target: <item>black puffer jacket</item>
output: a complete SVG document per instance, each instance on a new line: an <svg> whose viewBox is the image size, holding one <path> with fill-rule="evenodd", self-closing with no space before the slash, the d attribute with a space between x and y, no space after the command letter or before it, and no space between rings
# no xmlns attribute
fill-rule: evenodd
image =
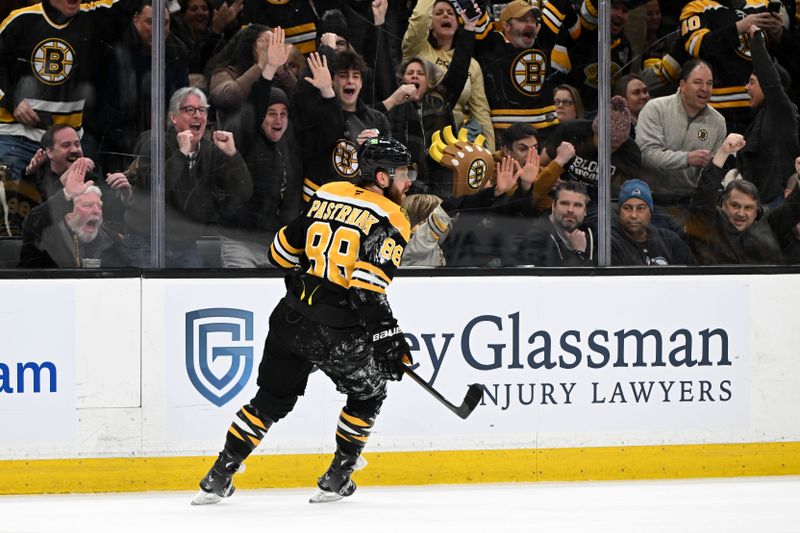
<svg viewBox="0 0 800 533"><path fill-rule="evenodd" d="M725 214L719 206L721 186L725 171L711 164L702 171L696 191L691 200L689 217L686 224L686 230L691 248L699 264L706 265L739 264L778 264L782 262L780 247L769 225L760 210L754 223L744 231L738 231L728 220Z"/></svg>

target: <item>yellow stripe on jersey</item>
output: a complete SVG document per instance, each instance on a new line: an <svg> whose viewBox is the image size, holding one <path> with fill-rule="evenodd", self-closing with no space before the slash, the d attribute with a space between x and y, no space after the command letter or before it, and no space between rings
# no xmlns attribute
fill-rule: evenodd
<svg viewBox="0 0 800 533"><path fill-rule="evenodd" d="M320 186L308 178L304 178L302 195L304 202L308 202L313 194L318 190Z"/></svg>
<svg viewBox="0 0 800 533"><path fill-rule="evenodd" d="M8 24L21 15L32 13L39 14L43 14L43 9L41 3L36 3L34 5L18 9L11 12L0 24L0 33L4 30Z"/></svg>
<svg viewBox="0 0 800 533"><path fill-rule="evenodd" d="M83 113L72 113L74 114L62 115L52 114L53 124L66 124L72 126L75 130L80 129L82 123Z"/></svg>
<svg viewBox="0 0 800 533"><path fill-rule="evenodd" d="M719 95L741 93L746 93L746 86L733 86L731 87L712 88L712 95Z"/></svg>
<svg viewBox="0 0 800 533"><path fill-rule="evenodd" d="M702 40L712 30L705 28L696 31L692 33L691 37L685 42L684 46L687 52L693 57L699 57Z"/></svg>
<svg viewBox="0 0 800 533"><path fill-rule="evenodd" d="M3 107L0 107L0 122L7 123L15 123L16 119L13 114Z"/></svg>
<svg viewBox="0 0 800 533"><path fill-rule="evenodd" d="M315 23L311 22L309 23L303 24L285 29L285 33L287 42L295 46L301 53L306 54L316 51L316 45L315 41L317 30Z"/></svg>
<svg viewBox="0 0 800 533"><path fill-rule="evenodd" d="M475 40L482 40L486 38L494 29L492 22L489 18L487 13L485 11L475 24Z"/></svg>
<svg viewBox="0 0 800 533"><path fill-rule="evenodd" d="M312 22L308 22L310 23L303 24L285 29L285 33L286 37L294 36L303 33L307 32L316 31L316 25Z"/></svg>
<svg viewBox="0 0 800 533"><path fill-rule="evenodd" d="M691 17L702 13L709 8L718 8L722 7L719 3L711 0L696 0L689 3L681 10L680 19L682 21Z"/></svg>
<svg viewBox="0 0 800 533"><path fill-rule="evenodd" d="M709 104L712 108L719 110L720 109L743 108L749 108L749 99L747 100L742 100L722 102L715 102L711 101Z"/></svg>
<svg viewBox="0 0 800 533"><path fill-rule="evenodd" d="M278 231L269 250L270 257L283 268L290 269L299 264L300 254L303 250L291 245L286 238L285 233L285 226Z"/></svg>
<svg viewBox="0 0 800 533"><path fill-rule="evenodd" d="M571 61L566 48L562 45L555 45L551 51L551 66L556 70L566 73L571 70ZM577 28L580 28L579 24Z"/></svg>

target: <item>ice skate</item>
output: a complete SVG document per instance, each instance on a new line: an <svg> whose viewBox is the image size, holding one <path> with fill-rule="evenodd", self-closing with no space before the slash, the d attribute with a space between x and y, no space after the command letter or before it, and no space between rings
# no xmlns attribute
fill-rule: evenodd
<svg viewBox="0 0 800 533"><path fill-rule="evenodd" d="M336 467L337 463L341 465L342 461L337 461L338 455L334 462L328 470L318 481L318 490L309 498L309 503L325 503L338 501L353 494L358 486L350 478L352 472L360 470L367 466L367 461L359 455L351 469L344 465L340 468Z"/></svg>
<svg viewBox="0 0 800 533"><path fill-rule="evenodd" d="M200 482L200 489L192 501L192 505L205 505L217 503L223 499L230 496L234 493L235 489L232 482L232 478L234 474L245 471L245 465L236 460L234 456L223 450L214 464L207 474Z"/></svg>

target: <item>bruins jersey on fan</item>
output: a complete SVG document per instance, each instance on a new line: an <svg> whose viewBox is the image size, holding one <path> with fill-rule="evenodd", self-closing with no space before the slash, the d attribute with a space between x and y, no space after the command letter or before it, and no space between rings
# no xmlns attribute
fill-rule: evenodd
<svg viewBox="0 0 800 533"><path fill-rule="evenodd" d="M87 4L81 4L79 13L67 20L46 1L13 11L0 25L0 135L20 135L38 142L47 127L52 124L65 123L80 131L83 121L84 106L87 100L96 98L96 68L103 68L98 44L115 38L115 19L126 20L131 1L100 0ZM28 128L17 121L13 114L14 109L24 98L39 116L41 128Z"/></svg>
<svg viewBox="0 0 800 533"><path fill-rule="evenodd" d="M713 0L695 0L687 4L681 12L680 21L681 41L688 55L708 61L714 68L714 86L709 104L726 117L729 132L743 132L750 120L749 95L745 89L752 69L752 63L747 36L738 33L735 28L736 22L750 13L764 12L769 0L747 0L742 10L733 10Z"/></svg>
<svg viewBox="0 0 800 533"><path fill-rule="evenodd" d="M491 118L495 131L505 129L516 123L527 123L538 129L546 128L558 124L553 103L553 89L558 84L553 81L550 55L547 48L540 46L537 38L532 48L518 49L505 40L500 32L492 32L482 41L476 44L477 51L476 55L484 76L485 91L491 112Z"/></svg>
<svg viewBox="0 0 800 533"><path fill-rule="evenodd" d="M317 18L308 0L244 0L242 18L245 23L261 24L270 27L284 27L287 44L293 44L303 55L316 51L316 24Z"/></svg>
<svg viewBox="0 0 800 533"><path fill-rule="evenodd" d="M278 232L269 250L270 261L277 266L289 270L297 267L307 275L322 283L314 289L309 288L296 296L311 307L317 302L329 302L340 299L344 290L360 292L358 301L371 302L388 309L385 293L398 266L410 236L410 223L404 211L396 204L382 195L346 182L333 182L322 186L315 192L303 214Z"/></svg>

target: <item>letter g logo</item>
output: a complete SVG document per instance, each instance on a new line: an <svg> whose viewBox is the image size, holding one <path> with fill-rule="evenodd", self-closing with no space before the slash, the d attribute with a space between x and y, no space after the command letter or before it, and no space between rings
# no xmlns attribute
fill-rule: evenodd
<svg viewBox="0 0 800 533"><path fill-rule="evenodd" d="M236 396L246 385L251 375L253 367L253 312L230 308L209 308L186 312L185 343L186 368L191 383L200 394L219 408Z"/></svg>

